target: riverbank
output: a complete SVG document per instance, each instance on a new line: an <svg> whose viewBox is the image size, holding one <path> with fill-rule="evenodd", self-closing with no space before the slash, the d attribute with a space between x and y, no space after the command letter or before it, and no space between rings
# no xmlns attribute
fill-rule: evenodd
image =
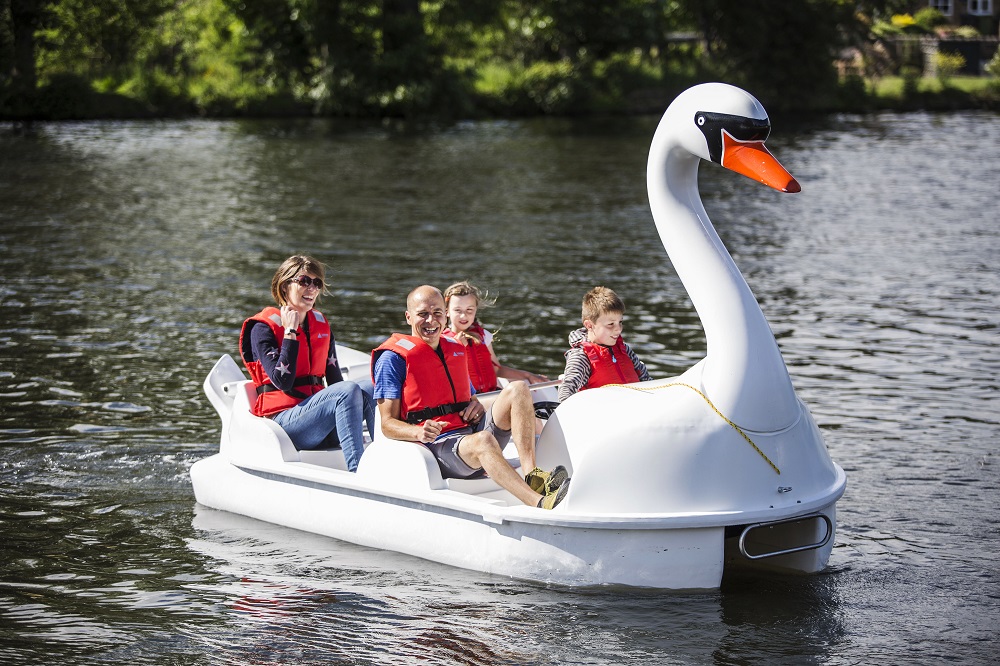
<svg viewBox="0 0 1000 666"><path fill-rule="evenodd" d="M0 122L38 121L151 119L204 117L209 118L296 118L334 115L316 112L315 107L298 100L278 97L238 104L234 103L202 107L189 100L167 97L140 99L119 94L98 92L77 77L61 77L39 89L29 102L0 104ZM762 100L768 108L776 109L775 115L839 113L863 113L875 111L911 111L1000 110L1000 78L957 76L944 80L938 78L889 76L876 79L853 78L842 82L836 92L813 100L808 108L782 107L773 100ZM498 90L480 90L476 96L460 108L444 104L440 114L386 114L391 117L406 117L436 120L515 118L540 116L642 115L660 113L678 93L700 81L692 78L636 88L610 95L594 90L573 93L560 103L532 103L522 97L537 98L530 90L519 96Z"/></svg>

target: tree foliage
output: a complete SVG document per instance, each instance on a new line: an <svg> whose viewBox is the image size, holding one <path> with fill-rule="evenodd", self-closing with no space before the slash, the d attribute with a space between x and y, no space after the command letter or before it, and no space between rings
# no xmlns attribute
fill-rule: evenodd
<svg viewBox="0 0 1000 666"><path fill-rule="evenodd" d="M768 108L804 109L823 108L837 90L837 79L832 64L854 20L854 3L844 0L803 0L793 3L779 3L766 0L744 0L734 3L723 0L704 0L699 6L700 25L707 37L711 54L723 77L752 91Z"/></svg>
<svg viewBox="0 0 1000 666"><path fill-rule="evenodd" d="M839 45L858 28L854 9L862 5L872 16L893 6L893 1L803 0L794 4L761 0L615 0L597 3L560 0L71 0L0 0L0 114L13 115L13 99L26 100L35 87L59 89L49 99L103 95L132 100L150 113L283 113L352 116L382 116L568 113L655 108L686 85L708 78L719 78L746 86L770 107L820 108L836 93L837 81L831 61ZM81 101L76 112L84 115L93 109ZM698 32L704 39L676 38Z"/></svg>

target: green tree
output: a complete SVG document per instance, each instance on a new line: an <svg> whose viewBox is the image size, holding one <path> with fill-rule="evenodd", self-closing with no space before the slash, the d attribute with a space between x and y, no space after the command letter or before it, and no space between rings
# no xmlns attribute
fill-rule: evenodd
<svg viewBox="0 0 1000 666"><path fill-rule="evenodd" d="M347 116L467 115L483 109L500 113L566 113L622 109L637 99L658 106L685 85L711 77L745 86L772 109L829 109L839 88L832 60L841 45L867 39L877 20L900 10L906 0L802 0L794 4L762 0L613 0L604 3L531 0L0 0L0 113L28 113L76 95L89 100L97 89L104 105L115 96L141 101L150 113L308 113ZM707 49L698 42L669 40L670 32L701 30ZM60 110L61 117L99 109L83 104Z"/></svg>
<svg viewBox="0 0 1000 666"><path fill-rule="evenodd" d="M222 0L178 0L159 16L152 28L143 32L135 53L135 65L129 78L118 86L117 91L147 101L165 113L205 113L222 114L246 112L269 97L274 97L281 88L257 55L259 46L242 21L231 12Z"/></svg>
<svg viewBox="0 0 1000 666"><path fill-rule="evenodd" d="M845 0L804 0L792 3L782 3L765 0L743 0L737 3L724 0L689 0L708 42L710 57L720 76L726 80L742 85L756 96L770 109L823 109L833 102L838 88L838 80L833 64L836 53L845 40L845 28L855 21L855 3Z"/></svg>
<svg viewBox="0 0 1000 666"><path fill-rule="evenodd" d="M29 113L34 101L37 84L36 51L36 41L35 34L42 23L47 4L47 0L4 0L0 5L0 17L3 21L3 25L0 29L0 109L7 109L15 118Z"/></svg>
<svg viewBox="0 0 1000 666"><path fill-rule="evenodd" d="M307 81L315 64L313 60L315 34L311 34L310 28L316 26L325 27L322 16L317 16L317 4L328 4L331 12L336 12L341 4L340 0L332 0L328 3L291 0L224 0L227 9L240 19L259 45L258 57L266 62L277 86L289 90Z"/></svg>
<svg viewBox="0 0 1000 666"><path fill-rule="evenodd" d="M132 68L138 46L146 34L156 26L158 20L173 4L168 0L59 0L50 4L45 25L39 33L42 47L37 55L40 71L43 78L55 74L74 73L92 80L110 76L122 76L124 71Z"/></svg>
<svg viewBox="0 0 1000 666"><path fill-rule="evenodd" d="M341 115L403 114L432 106L433 86L441 71L441 56L427 37L420 0L227 0L231 8L245 23L258 42L275 75L297 98L309 101L317 112Z"/></svg>
<svg viewBox="0 0 1000 666"><path fill-rule="evenodd" d="M676 0L623 0L613 3L575 3L562 0L508 1L497 4L498 12L478 32L479 48L474 57L480 77L478 88L499 97L506 108L524 112L565 113L620 108L631 91L654 87L662 80L665 67L690 60L687 53L673 52L674 62L670 62L667 33L684 27L688 20L683 3Z"/></svg>

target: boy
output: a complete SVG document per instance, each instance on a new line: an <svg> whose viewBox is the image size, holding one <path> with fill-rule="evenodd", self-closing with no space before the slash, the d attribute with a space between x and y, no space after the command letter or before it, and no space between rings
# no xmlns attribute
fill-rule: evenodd
<svg viewBox="0 0 1000 666"><path fill-rule="evenodd" d="M625 307L623 302L615 292L605 287L595 287L584 296L582 303L582 318L584 327L573 331L569 336L570 350L565 353L566 361L563 383L560 387L558 395L560 403L578 391L610 384L627 384L651 379L645 366L621 337Z"/></svg>

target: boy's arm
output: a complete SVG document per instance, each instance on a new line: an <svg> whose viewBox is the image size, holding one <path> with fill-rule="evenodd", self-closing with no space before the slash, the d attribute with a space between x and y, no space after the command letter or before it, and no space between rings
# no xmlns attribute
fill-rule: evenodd
<svg viewBox="0 0 1000 666"><path fill-rule="evenodd" d="M629 345L625 343L625 349L628 356L632 362L637 375L638 375L640 381L649 381L651 378L645 365L638 357Z"/></svg>
<svg viewBox="0 0 1000 666"><path fill-rule="evenodd" d="M574 348L566 352L566 362L563 381L559 388L558 399L562 402L586 386L591 376L591 366L585 351L580 348Z"/></svg>

